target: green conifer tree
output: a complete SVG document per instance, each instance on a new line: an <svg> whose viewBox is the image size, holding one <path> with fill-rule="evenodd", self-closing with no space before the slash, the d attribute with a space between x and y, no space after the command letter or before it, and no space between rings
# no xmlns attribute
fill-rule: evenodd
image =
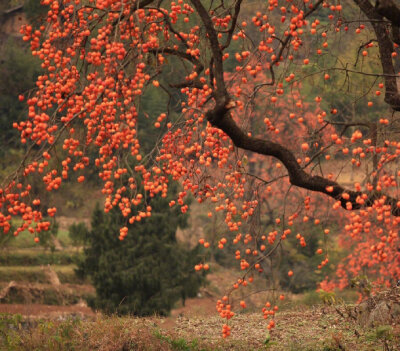
<svg viewBox="0 0 400 351"><path fill-rule="evenodd" d="M119 229L127 223L118 210L114 210L106 214L97 206L92 215L92 229L89 234L84 259L79 265L79 270L85 275L90 275L96 290L96 297L89 301L91 307L99 309L107 313L130 314L142 316L154 314L167 315L176 302L181 298L184 304L185 298L195 296L205 277L194 271L194 265L198 262L199 247L192 250L185 249L176 239L176 228L185 226L187 221L187 215L183 215L178 207L170 208L169 204L170 198L151 198L152 216L141 222L128 225L129 232L123 241L119 241Z"/></svg>

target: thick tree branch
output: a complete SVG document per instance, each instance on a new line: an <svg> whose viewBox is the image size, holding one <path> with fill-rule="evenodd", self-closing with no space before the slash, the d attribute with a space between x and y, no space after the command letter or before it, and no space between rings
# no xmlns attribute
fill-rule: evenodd
<svg viewBox="0 0 400 351"><path fill-rule="evenodd" d="M366 195L361 192L346 189L336 182L319 176L313 176L307 173L298 163L293 153L282 145L269 140L261 139L249 136L241 129L240 129L232 118L229 109L234 106L230 104L226 106L218 105L213 109L207 112L206 116L208 121L215 127L219 128L228 135L236 147L263 155L268 156L272 156L281 161L288 171L290 182L293 185L309 190L322 193L339 201L343 208L353 210L372 206L376 201L385 195L377 191ZM396 216L400 216L400 209L397 205L397 199L391 197L385 196L385 204L390 205L392 214Z"/></svg>

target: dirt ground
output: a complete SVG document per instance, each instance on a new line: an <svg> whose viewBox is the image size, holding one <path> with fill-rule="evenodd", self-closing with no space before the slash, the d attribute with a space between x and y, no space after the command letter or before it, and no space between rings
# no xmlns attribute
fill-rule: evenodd
<svg viewBox="0 0 400 351"><path fill-rule="evenodd" d="M43 305L39 304L0 304L0 313L20 314L25 317L30 318L57 318L60 316L75 315L79 315L83 317L91 316L95 316L95 312L92 311L89 307L80 305L64 306Z"/></svg>
<svg viewBox="0 0 400 351"><path fill-rule="evenodd" d="M108 344L113 336L112 328L117 326L117 330L125 330L123 335L130 335L129 328L133 329L131 337L137 343L144 331L148 332L152 347L142 349L149 350L162 350L155 345L161 340L166 344L165 350L191 350L190 345L198 345L192 350L265 350L268 344L268 350L284 351L289 350L355 350L376 351L384 348L384 340L371 329L362 328L355 322L340 316L333 307L324 306L312 307L304 307L293 310L279 311L276 315L276 328L268 332L266 327L268 323L259 312L251 313L245 312L236 314L229 323L231 327L231 336L225 340L221 336L221 328L225 321L219 317L215 311L215 301L211 296L187 300L185 306L173 310L170 317L166 318L152 317L142 318L128 317L124 318L106 317L95 313L87 307L78 305L72 306L20 305L0 305L0 312L17 313L32 319L41 318L48 318L58 323L67 320L67 316L80 317L83 321L76 332L79 337L82 328L86 328L88 335L100 333L110 333L105 337ZM399 338L400 326L393 325L387 341L391 348L386 350L400 350ZM121 350L121 346L114 348L108 346L100 349L109 350ZM120 343L120 331L113 343ZM179 348L173 343L180 343L187 348ZM99 335L90 341L98 343ZM97 331L101 325L105 328L102 332Z"/></svg>
<svg viewBox="0 0 400 351"><path fill-rule="evenodd" d="M91 317L96 316L100 312L95 312L84 303L69 306L61 306L37 304L0 304L0 313L21 314L23 317L36 319L39 318L47 318L51 319L69 315L78 315L82 317ZM204 298L195 298L186 300L185 305L177 308L171 311L171 315L164 321L164 326L168 326L173 327L177 318L187 317L188 318L196 316L197 317L204 317L216 314L215 303L215 299L211 297L206 297Z"/></svg>

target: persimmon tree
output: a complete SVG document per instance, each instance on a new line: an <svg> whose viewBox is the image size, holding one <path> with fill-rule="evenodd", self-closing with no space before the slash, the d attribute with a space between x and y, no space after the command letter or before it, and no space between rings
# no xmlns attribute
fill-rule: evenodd
<svg viewBox="0 0 400 351"><path fill-rule="evenodd" d="M191 193L200 203L211 202L214 212L224 213L227 234L217 242L221 250L229 239L240 247L235 253L244 274L216 305L221 317L228 319L234 315L231 297L235 289L247 286L254 274L263 270L263 262L274 254L295 226L309 221L308 212L315 210L314 223L321 227L321 235L329 235L330 229L324 226L328 217L342 219L345 210L352 214L347 229L351 237L361 236L373 227L371 223L384 223L378 245L368 248L381 263L396 256L391 278L398 274L397 238L400 211L397 164L400 147L397 134L400 105L396 68L399 39L400 6L393 0L315 1L178 0L174 2L159 0L41 0L48 9L47 18L39 28L25 26L22 30L24 40L30 42L33 55L40 58L45 73L38 78L37 89L26 97L29 108L28 119L15 125L28 152L18 170L3 182L0 192L0 225L6 234L10 229L12 216L22 216L23 222L13 235L27 229L34 234L50 228L40 209L40 199L32 197L28 175L40 174L49 191L57 190L67 178L84 182L83 168L97 167L104 186L106 212L117 206L130 224L151 216L151 197L167 195L169 176L182 183L182 190L169 206L180 206L182 213L187 211L186 199ZM158 138L149 152L143 152L140 116L145 122L151 121ZM272 220L275 230L263 234L263 215L274 211L262 211L267 199L276 209ZM273 317L275 309L268 300L263 310L265 318ZM319 248L322 268L329 261L327 249ZM119 238L123 240L128 234L128 226L120 228ZM159 91L158 99L149 103L150 91ZM307 244L302 233L294 234L302 246ZM342 175L350 169L355 178L353 182ZM227 323L222 330L225 337L231 333ZM205 262L196 265L198 271L208 266ZM47 215L53 216L57 209L49 207ZM95 158L89 158L89 151L98 153ZM275 326L272 319L267 327Z"/></svg>

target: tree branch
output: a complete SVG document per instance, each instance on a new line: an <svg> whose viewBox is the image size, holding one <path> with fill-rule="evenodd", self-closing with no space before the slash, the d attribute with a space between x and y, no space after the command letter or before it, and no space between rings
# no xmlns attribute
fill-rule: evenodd
<svg viewBox="0 0 400 351"><path fill-rule="evenodd" d="M313 176L304 171L297 161L293 153L282 145L269 140L261 139L249 136L237 126L229 111L233 106L229 104L225 106L218 105L213 109L206 113L207 120L214 126L225 132L230 138L236 147L263 155L268 156L272 156L281 161L288 171L290 183L301 188L322 193L339 201L343 208L353 210L371 206L380 198L385 197L385 204L390 205L392 214L396 216L400 216L400 209L397 205L397 199L387 196L380 192L372 192L368 195L358 191L353 191L346 189L336 182L319 176ZM344 193L348 194L348 197L343 195Z"/></svg>
<svg viewBox="0 0 400 351"><path fill-rule="evenodd" d="M233 33L236 27L237 22L240 11L242 0L237 0L236 4L235 5L235 11L232 19L232 23L227 33L228 33L226 41L224 45L223 44L223 49L227 48L229 46L232 39Z"/></svg>
<svg viewBox="0 0 400 351"><path fill-rule="evenodd" d="M216 90L215 94L216 98L218 104L224 104L229 98L228 92L227 92L223 75L224 74L222 54L222 50L219 43L217 33L215 29L212 21L207 11L204 7L200 0L191 0L192 3L199 15L205 27L210 44L215 68L214 73L216 81Z"/></svg>

